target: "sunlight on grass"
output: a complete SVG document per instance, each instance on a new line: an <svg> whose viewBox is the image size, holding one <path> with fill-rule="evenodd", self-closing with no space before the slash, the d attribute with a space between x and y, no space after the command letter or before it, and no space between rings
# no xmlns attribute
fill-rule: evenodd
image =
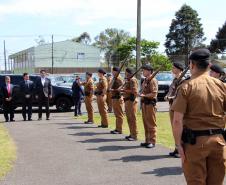
<svg viewBox="0 0 226 185"><path fill-rule="evenodd" d="M174 147L174 143L170 121L169 117L168 112L158 112L157 115L157 130L158 128L157 137L157 143L167 147L172 148ZM139 113L137 114L138 130L138 139L140 140L144 140L144 131L141 113ZM109 114L109 129L115 129L115 117L113 114ZM124 117L123 132L125 135L129 134L128 123L127 125L126 117ZM94 114L94 122L97 124L101 123L100 122L100 115L98 114ZM78 119L85 121L87 120L87 116L82 116Z"/></svg>
<svg viewBox="0 0 226 185"><path fill-rule="evenodd" d="M2 179L6 174L6 173L10 171L16 158L16 148L13 141L12 140L9 135L7 131L1 123L0 124L0 179Z"/></svg>

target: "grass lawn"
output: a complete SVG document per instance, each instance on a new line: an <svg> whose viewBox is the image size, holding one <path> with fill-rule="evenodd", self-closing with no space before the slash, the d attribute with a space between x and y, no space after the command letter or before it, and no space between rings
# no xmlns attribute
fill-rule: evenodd
<svg viewBox="0 0 226 185"><path fill-rule="evenodd" d="M16 148L13 141L12 140L9 135L7 131L1 123L0 124L0 179L2 179L4 175L6 175L7 172L9 172L13 165L13 162L16 158Z"/></svg>
<svg viewBox="0 0 226 185"><path fill-rule="evenodd" d="M170 123L168 112L158 112L157 115L157 143L167 147L172 148L174 147L174 143L171 126ZM138 139L143 141L144 139L144 130L143 125L141 112L137 114L138 128ZM115 117L113 114L109 114L109 125L110 129L115 129ZM128 123L127 125L126 117L124 117L123 132L125 135L129 134ZM98 114L94 114L94 121L97 125L98 124L100 123L100 115ZM87 119L87 116L82 116L78 118L84 121L88 120Z"/></svg>

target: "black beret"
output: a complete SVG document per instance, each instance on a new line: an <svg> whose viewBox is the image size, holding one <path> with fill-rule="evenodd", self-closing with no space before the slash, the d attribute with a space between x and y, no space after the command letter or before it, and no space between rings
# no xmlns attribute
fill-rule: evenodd
<svg viewBox="0 0 226 185"><path fill-rule="evenodd" d="M86 72L86 75L92 76L92 73L88 72Z"/></svg>
<svg viewBox="0 0 226 185"><path fill-rule="evenodd" d="M184 69L184 65L178 62L174 62L173 65L175 67L178 69L180 69L182 72Z"/></svg>
<svg viewBox="0 0 226 185"><path fill-rule="evenodd" d="M111 70L118 72L120 70L119 67L113 67L113 69Z"/></svg>
<svg viewBox="0 0 226 185"><path fill-rule="evenodd" d="M126 68L126 72L130 74L134 73L133 72L133 69L131 68Z"/></svg>
<svg viewBox="0 0 226 185"><path fill-rule="evenodd" d="M198 49L192 52L190 56L189 57L190 60L199 61L207 61L209 59L210 55L210 51L207 49L201 48L203 49Z"/></svg>
<svg viewBox="0 0 226 185"><path fill-rule="evenodd" d="M99 73L106 74L105 70L101 68L98 70Z"/></svg>
<svg viewBox="0 0 226 185"><path fill-rule="evenodd" d="M224 74L224 72L223 68L216 64L214 64L210 66L210 69L215 72L217 73Z"/></svg>
<svg viewBox="0 0 226 185"><path fill-rule="evenodd" d="M151 65L145 64L147 65L143 65L142 68L142 69L150 71L154 70L153 69Z"/></svg>

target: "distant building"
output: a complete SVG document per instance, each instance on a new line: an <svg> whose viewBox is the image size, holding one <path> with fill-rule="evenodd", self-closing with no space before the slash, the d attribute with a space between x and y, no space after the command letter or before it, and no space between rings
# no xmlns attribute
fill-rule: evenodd
<svg viewBox="0 0 226 185"><path fill-rule="evenodd" d="M34 73L39 73L40 69L46 69L47 72L52 73L52 68L54 73L76 73L89 71L90 72L96 72L97 68L99 68L101 64L100 59L101 61L100 54L100 49L94 46L87 45L80 43L73 42L69 40L65 40L67 41L55 42L53 45L53 53L52 51L52 44L46 44L33 47L27 49L16 53L9 56L9 60L12 64L13 68L12 71L16 74L25 72ZM53 54L53 68L52 67L52 52Z"/></svg>

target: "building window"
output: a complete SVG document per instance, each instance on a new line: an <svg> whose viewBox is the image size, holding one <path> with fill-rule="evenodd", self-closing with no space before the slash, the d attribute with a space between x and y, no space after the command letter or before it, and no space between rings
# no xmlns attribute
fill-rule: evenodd
<svg viewBox="0 0 226 185"><path fill-rule="evenodd" d="M76 58L80 60L86 59L85 58L85 53L79 53L81 52L77 53L77 54Z"/></svg>

